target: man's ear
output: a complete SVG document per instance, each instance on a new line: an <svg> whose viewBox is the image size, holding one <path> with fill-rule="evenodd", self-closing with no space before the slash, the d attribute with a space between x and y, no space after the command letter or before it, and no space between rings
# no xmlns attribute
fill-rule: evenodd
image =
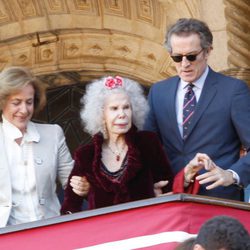
<svg viewBox="0 0 250 250"><path fill-rule="evenodd" d="M210 57L211 52L213 49L212 45L211 47L206 49L205 58L206 59L208 59L209 55Z"/></svg>
<svg viewBox="0 0 250 250"><path fill-rule="evenodd" d="M193 248L193 250L205 250L205 248L204 248L199 244L195 244Z"/></svg>

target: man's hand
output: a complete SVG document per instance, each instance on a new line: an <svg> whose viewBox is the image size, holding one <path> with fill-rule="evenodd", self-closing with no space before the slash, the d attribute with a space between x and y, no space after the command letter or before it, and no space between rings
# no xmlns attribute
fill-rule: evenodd
<svg viewBox="0 0 250 250"><path fill-rule="evenodd" d="M217 166L216 166L207 172L196 177L196 178L202 186L202 184L204 184L212 182L213 183L209 185L205 188L208 190L210 190L219 186L228 186L234 183L235 181L233 177L233 173L227 170L223 170L223 169Z"/></svg>
<svg viewBox="0 0 250 250"><path fill-rule="evenodd" d="M73 192L82 197L87 196L90 188L90 185L85 176L81 177L82 176L72 176L70 180L70 185L72 188Z"/></svg>
<svg viewBox="0 0 250 250"><path fill-rule="evenodd" d="M212 161L208 155L201 153L197 153L193 159L188 163L184 169L185 181L184 185L194 181L193 179L196 174L203 168L204 168L209 171L215 167L216 166L213 161Z"/></svg>

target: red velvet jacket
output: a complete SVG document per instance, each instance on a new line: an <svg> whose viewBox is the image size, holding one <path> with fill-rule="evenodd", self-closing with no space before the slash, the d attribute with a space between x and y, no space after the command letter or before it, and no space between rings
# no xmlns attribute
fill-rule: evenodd
<svg viewBox="0 0 250 250"><path fill-rule="evenodd" d="M101 164L101 152L103 141L103 137L99 134L95 135L91 144L82 146L77 149L74 156L75 164L73 169L69 178L69 181L72 175L86 176L91 186L88 196L88 200L89 208L96 208L108 206L125 202L154 197L153 184L161 180L169 180L170 182L167 186L164 191L167 192L172 190L173 177L169 163L166 157L158 137L152 132L142 131L138 131L133 127L126 135L125 139L128 146L127 158L128 162L127 167L119 181L113 181L106 177L106 176L100 168ZM65 192L64 200L61 211L65 214L67 211L74 212L81 211L83 197L80 197L73 192L68 182Z"/></svg>

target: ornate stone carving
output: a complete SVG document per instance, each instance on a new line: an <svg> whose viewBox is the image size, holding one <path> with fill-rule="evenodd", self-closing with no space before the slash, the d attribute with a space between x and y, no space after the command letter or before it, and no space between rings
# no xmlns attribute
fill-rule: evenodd
<svg viewBox="0 0 250 250"><path fill-rule="evenodd" d="M0 4L0 25L2 25L12 21L14 18L11 14L10 16L10 11L8 6L5 2L1 1Z"/></svg>
<svg viewBox="0 0 250 250"><path fill-rule="evenodd" d="M130 19L131 17L131 11L128 7L129 5L129 0L103 0L103 6L104 14L118 16Z"/></svg>
<svg viewBox="0 0 250 250"><path fill-rule="evenodd" d="M162 45L164 40L165 22L163 7L161 2L157 0L105 0L101 1L95 0L46 0L42 1L30 0L13 0L0 2L0 30L1 34L0 53L0 69L9 64L30 66L37 75L51 74L59 72L78 72L81 79L93 78L113 71L124 75L137 78L148 84L168 74L166 70L161 73L162 63L169 60L168 56ZM12 53L6 54L6 46ZM59 82L65 83L65 79L60 78ZM7 22L8 26L3 27Z"/></svg>
<svg viewBox="0 0 250 250"><path fill-rule="evenodd" d="M159 23L157 23L157 18L156 16L158 12L159 14L160 8L159 10L159 5L154 3L156 1L148 0L139 0L141 1L136 1L136 6L137 6L136 10L137 10L136 12L138 20L140 20L151 24L152 25L159 27ZM156 8L155 10L153 9Z"/></svg>
<svg viewBox="0 0 250 250"><path fill-rule="evenodd" d="M235 77L242 80L246 82L249 86L250 88L250 68L232 68L228 69L221 72L223 73L230 76Z"/></svg>
<svg viewBox="0 0 250 250"><path fill-rule="evenodd" d="M59 0L10 0L0 1L0 70L7 65L23 65L31 67L34 73L41 76L49 74L58 76L58 81L52 81L60 84L72 83L74 78L61 76L64 74L69 75L75 74L80 81L88 81L100 76L113 73L133 78L147 85L176 73L168 54L163 45L167 25L182 16L199 17L202 1L192 0ZM229 21L228 31L230 35L230 65L237 65L233 60L237 58L237 63L245 67L249 60L249 41L247 35L249 8L245 6L246 0L237 1L229 0L224 2L232 16L228 15ZM232 24L237 25L241 25L237 32L230 26ZM39 34L40 43L38 42L36 34ZM238 3L242 6L238 8Z"/></svg>
<svg viewBox="0 0 250 250"><path fill-rule="evenodd" d="M11 59L10 63L13 65L20 66L25 66L29 67L33 64L32 63L30 60L32 57L32 51L31 47L27 46L27 44L25 43L20 43L19 46L13 46L11 49L12 56Z"/></svg>
<svg viewBox="0 0 250 250"><path fill-rule="evenodd" d="M100 44L94 44L90 49L89 51L93 54L98 56L99 55L101 54L103 50Z"/></svg>
<svg viewBox="0 0 250 250"><path fill-rule="evenodd" d="M71 13L82 14L95 15L99 15L100 12L99 11L98 1L88 0L73 0L69 2L68 1L69 8L71 11Z"/></svg>
<svg viewBox="0 0 250 250"><path fill-rule="evenodd" d="M48 13L51 14L63 14L68 13L67 4L66 6L65 0L45 0L44 2Z"/></svg>
<svg viewBox="0 0 250 250"><path fill-rule="evenodd" d="M81 56L80 53L80 47L75 43L71 43L68 47L63 49L64 53L63 59L64 58L76 58Z"/></svg>
<svg viewBox="0 0 250 250"><path fill-rule="evenodd" d="M27 18L40 16L42 15L40 6L39 5L39 1L31 0L16 0L18 10L22 10L21 11L23 18Z"/></svg>
<svg viewBox="0 0 250 250"><path fill-rule="evenodd" d="M248 68L250 67L250 37L249 33L250 21L249 17L250 15L250 9L249 0L226 0L228 1L223 0L226 6L225 10L225 14L227 21L227 31L229 38L228 44L228 48L230 52L228 59L228 63L231 68L237 67Z"/></svg>

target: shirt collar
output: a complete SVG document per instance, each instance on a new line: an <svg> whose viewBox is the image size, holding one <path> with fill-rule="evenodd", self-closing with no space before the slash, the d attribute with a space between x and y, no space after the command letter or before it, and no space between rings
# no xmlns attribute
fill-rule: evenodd
<svg viewBox="0 0 250 250"><path fill-rule="evenodd" d="M5 135L6 136L11 139L14 140L23 136L20 130L11 123L2 115L2 123L3 131Z"/></svg>
<svg viewBox="0 0 250 250"><path fill-rule="evenodd" d="M202 89L204 85L206 77L207 77L209 69L208 65L202 74L199 79L198 79L194 82L193 83L194 86L200 89ZM181 88L184 89L188 86L189 82L186 82L181 79L180 84L181 84Z"/></svg>
<svg viewBox="0 0 250 250"><path fill-rule="evenodd" d="M27 126L27 130L24 136L22 134L20 130L15 126L11 123L2 115L2 125L4 133L6 136L13 140L18 139L16 138L24 137L24 140L27 142L39 142L40 138L40 136L34 123L30 121L28 122Z"/></svg>
<svg viewBox="0 0 250 250"><path fill-rule="evenodd" d="M40 134L39 134L35 125L35 123L34 123L30 121L29 120L27 127L27 132L26 132L24 137L25 139L25 141L30 142L39 142L40 138Z"/></svg>

